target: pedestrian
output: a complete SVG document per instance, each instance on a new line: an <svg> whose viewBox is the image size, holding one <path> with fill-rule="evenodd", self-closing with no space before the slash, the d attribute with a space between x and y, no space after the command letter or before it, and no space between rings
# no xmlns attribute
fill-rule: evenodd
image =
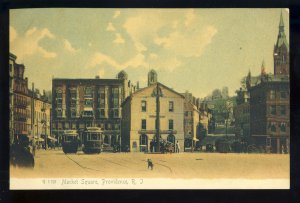
<svg viewBox="0 0 300 203"><path fill-rule="evenodd" d="M178 141L177 139L176 146L176 153L179 153L180 149L180 146Z"/></svg>
<svg viewBox="0 0 300 203"><path fill-rule="evenodd" d="M282 145L281 148L281 153L284 154L285 152L284 145Z"/></svg>
<svg viewBox="0 0 300 203"><path fill-rule="evenodd" d="M150 151L152 154L153 150L153 141L151 141L150 144Z"/></svg>
<svg viewBox="0 0 300 203"><path fill-rule="evenodd" d="M148 166L148 170L150 167L152 171L153 169L153 165L154 167L152 160L150 159L147 160Z"/></svg>

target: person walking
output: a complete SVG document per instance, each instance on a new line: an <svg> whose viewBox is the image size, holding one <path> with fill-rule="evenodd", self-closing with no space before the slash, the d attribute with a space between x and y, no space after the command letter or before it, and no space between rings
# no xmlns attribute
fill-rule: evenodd
<svg viewBox="0 0 300 203"><path fill-rule="evenodd" d="M177 139L176 146L176 153L179 153L180 149L180 146L178 141Z"/></svg>

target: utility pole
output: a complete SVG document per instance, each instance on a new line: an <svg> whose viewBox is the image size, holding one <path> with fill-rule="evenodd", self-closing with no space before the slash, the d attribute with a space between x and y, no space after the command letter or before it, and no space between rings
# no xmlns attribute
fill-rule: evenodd
<svg viewBox="0 0 300 203"><path fill-rule="evenodd" d="M159 152L160 150L160 141L159 143L160 137L160 96L163 96L159 94L161 94L161 92L159 92L159 87L157 82L156 84L156 89L155 93L156 99L156 142L157 140L156 145L156 152Z"/></svg>

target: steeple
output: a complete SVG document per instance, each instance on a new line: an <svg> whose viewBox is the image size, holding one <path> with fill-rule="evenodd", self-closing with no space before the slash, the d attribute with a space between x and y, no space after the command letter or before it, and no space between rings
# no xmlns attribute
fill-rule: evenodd
<svg viewBox="0 0 300 203"><path fill-rule="evenodd" d="M279 27L279 31L276 45L274 45L278 48L280 47L284 44L286 47L287 48L288 48L288 44L286 38L286 36L284 30L284 24L282 11L281 10L280 18Z"/></svg>
<svg viewBox="0 0 300 203"><path fill-rule="evenodd" d="M278 34L277 41L274 47L274 51L273 55L274 59L274 74L275 76L280 75L289 75L289 47L284 30L283 12L281 10L279 26L279 30Z"/></svg>
<svg viewBox="0 0 300 203"><path fill-rule="evenodd" d="M267 79L267 75L265 69L265 62L263 59L261 69L261 82L265 82Z"/></svg>
<svg viewBox="0 0 300 203"><path fill-rule="evenodd" d="M279 26L279 30L280 32L284 32L284 25L282 13L282 9L281 11L280 20Z"/></svg>
<svg viewBox="0 0 300 203"><path fill-rule="evenodd" d="M266 74L265 67L265 61L263 59L261 69L261 75L262 75Z"/></svg>

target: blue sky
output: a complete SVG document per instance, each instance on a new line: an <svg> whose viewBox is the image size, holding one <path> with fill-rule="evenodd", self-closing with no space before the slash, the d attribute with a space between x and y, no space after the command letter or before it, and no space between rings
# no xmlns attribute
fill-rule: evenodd
<svg viewBox="0 0 300 203"><path fill-rule="evenodd" d="M97 75L103 78L114 78L119 71L124 70L128 73L130 80L135 83L139 81L141 86L145 86L147 81L147 72L153 68L158 72L158 80L168 86L179 92L183 92L187 90L197 97L204 97L217 88L228 86L231 96L239 87L241 78L251 70L253 75L259 74L262 61L265 60L266 72L273 72L273 50L277 37L280 14L282 10L285 26L285 33L289 37L289 15L287 9L59 9L22 9L10 10L10 51L18 57L17 62L24 64L26 68L25 75L29 78L29 82L35 82L35 86L40 89L51 90L52 77L75 78L93 78Z"/></svg>

